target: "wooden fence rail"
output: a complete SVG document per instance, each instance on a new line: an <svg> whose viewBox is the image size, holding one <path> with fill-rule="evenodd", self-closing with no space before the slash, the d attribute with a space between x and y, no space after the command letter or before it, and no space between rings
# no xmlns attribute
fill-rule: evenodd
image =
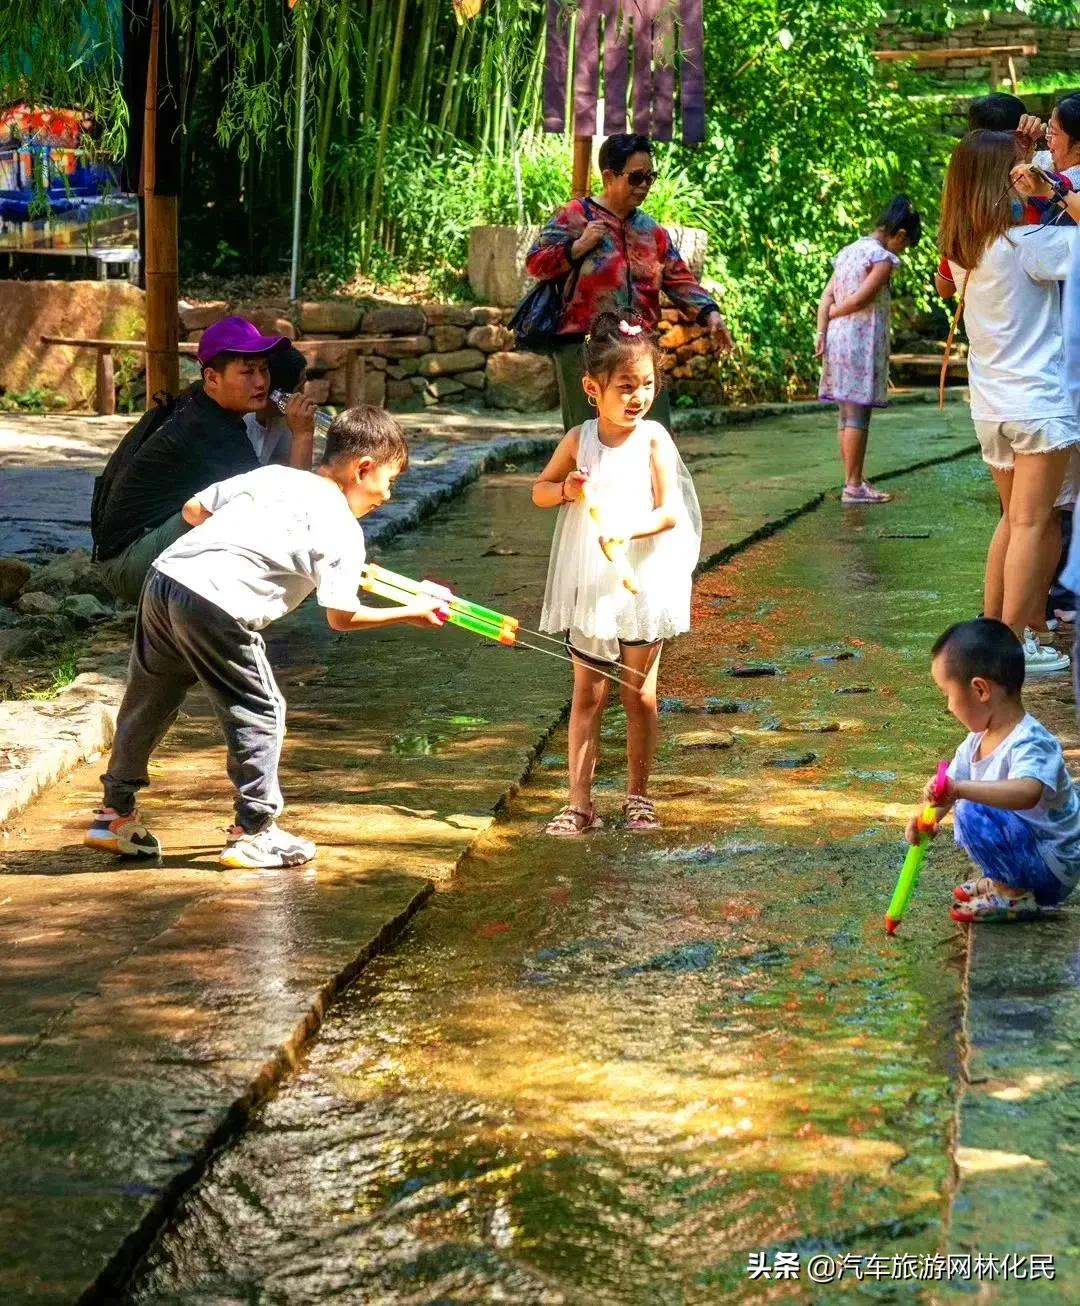
<svg viewBox="0 0 1080 1306"><path fill-rule="evenodd" d="M97 338L76 338L48 335L41 335L40 340L43 345L76 348L88 348L96 350L95 389L95 412L100 415L111 415L116 412L113 353L122 351L147 352L147 341ZM329 349L345 354L345 381L346 405L351 407L363 402L365 369L363 354L391 343L392 338L372 336L333 341L297 340L289 343L310 360ZM196 342L181 342L175 347L180 355L195 356L197 349Z"/></svg>

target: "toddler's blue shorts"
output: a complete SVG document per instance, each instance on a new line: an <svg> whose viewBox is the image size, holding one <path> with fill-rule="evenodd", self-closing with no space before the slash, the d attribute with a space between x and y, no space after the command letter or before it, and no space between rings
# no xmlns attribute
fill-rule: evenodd
<svg viewBox="0 0 1080 1306"><path fill-rule="evenodd" d="M1072 889L1048 867L1041 853L1031 825L1016 811L1000 809L961 799L954 806L955 840L969 855L983 874L1015 888L1031 891L1039 905L1049 906L1061 903Z"/></svg>

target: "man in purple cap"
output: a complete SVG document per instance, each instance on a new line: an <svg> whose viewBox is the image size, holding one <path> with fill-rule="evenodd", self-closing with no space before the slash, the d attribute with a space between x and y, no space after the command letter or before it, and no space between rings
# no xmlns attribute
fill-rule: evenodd
<svg viewBox="0 0 1080 1306"><path fill-rule="evenodd" d="M265 407L269 386L268 353L284 343L284 337L263 336L249 320L230 316L204 330L197 354L203 377L151 434L132 450L125 439L111 457L102 475L94 527L95 554L108 588L121 600L135 604L153 559L189 529L180 512L185 502L207 486L255 469L259 463L245 427L244 416Z"/></svg>

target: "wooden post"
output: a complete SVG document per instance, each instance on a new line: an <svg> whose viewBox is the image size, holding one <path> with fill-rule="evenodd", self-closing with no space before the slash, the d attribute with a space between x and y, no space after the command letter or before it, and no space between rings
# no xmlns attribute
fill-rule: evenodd
<svg viewBox="0 0 1080 1306"><path fill-rule="evenodd" d="M575 136L573 144L572 187L572 198L577 199L588 196L591 188L591 170L592 136Z"/></svg>
<svg viewBox="0 0 1080 1306"><path fill-rule="evenodd" d="M142 172L145 231L146 396L148 404L159 390L174 395L179 391L178 322L179 315L177 197L157 195L156 190L158 56L161 28L161 0L152 0L151 38L145 103Z"/></svg>
<svg viewBox="0 0 1080 1306"><path fill-rule="evenodd" d="M995 55L990 56L990 68L989 75L991 92L996 91L1000 82L1000 66L998 57Z"/></svg>
<svg viewBox="0 0 1080 1306"><path fill-rule="evenodd" d="M98 415L114 415L116 411L113 356L111 348L98 348L96 358L96 375L95 410Z"/></svg>
<svg viewBox="0 0 1080 1306"><path fill-rule="evenodd" d="M358 351L350 350L347 355L345 366L345 380L346 402L347 407L354 407L364 402L364 363Z"/></svg>
<svg viewBox="0 0 1080 1306"><path fill-rule="evenodd" d="M1009 78L1012 94L1017 95L1018 79L1014 56L1010 54L1007 61L1009 72Z"/></svg>

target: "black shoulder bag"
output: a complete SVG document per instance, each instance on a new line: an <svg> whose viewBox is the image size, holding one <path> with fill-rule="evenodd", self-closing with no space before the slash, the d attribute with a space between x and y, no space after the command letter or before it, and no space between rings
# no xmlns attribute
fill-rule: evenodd
<svg viewBox="0 0 1080 1306"><path fill-rule="evenodd" d="M515 333L517 348L538 353L550 353L561 343L558 332L566 303L572 297L580 269L580 264L563 277L540 280L522 299L507 324ZM588 200L583 200L587 221L589 217Z"/></svg>

